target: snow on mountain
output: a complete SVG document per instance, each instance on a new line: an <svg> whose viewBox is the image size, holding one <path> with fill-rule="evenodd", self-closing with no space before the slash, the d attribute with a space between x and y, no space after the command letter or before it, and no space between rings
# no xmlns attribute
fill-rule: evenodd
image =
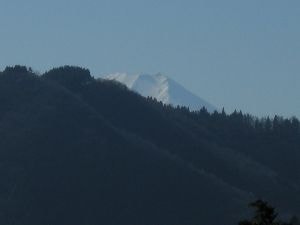
<svg viewBox="0 0 300 225"><path fill-rule="evenodd" d="M146 97L148 96L153 97L165 104L170 104L174 106L186 106L193 110L198 110L202 108L202 107L206 107L208 111L212 112L217 109L212 105L194 94L175 81L159 73L153 75L147 74L143 74L129 75L125 73L116 73L105 76L106 79L118 81L124 84L130 89Z"/></svg>

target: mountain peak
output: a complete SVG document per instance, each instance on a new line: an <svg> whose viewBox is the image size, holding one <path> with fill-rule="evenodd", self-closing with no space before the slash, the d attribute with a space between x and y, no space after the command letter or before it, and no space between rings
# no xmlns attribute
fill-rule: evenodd
<svg viewBox="0 0 300 225"><path fill-rule="evenodd" d="M161 73L153 74L142 73L133 75L130 75L126 73L116 73L105 76L106 79L118 81L124 84L130 89L140 94L145 97L151 97L155 98L165 104L170 104L174 106L184 106L188 107L192 110L199 110L204 106L208 111L212 112L217 109L211 104L197 96L172 79L168 77Z"/></svg>

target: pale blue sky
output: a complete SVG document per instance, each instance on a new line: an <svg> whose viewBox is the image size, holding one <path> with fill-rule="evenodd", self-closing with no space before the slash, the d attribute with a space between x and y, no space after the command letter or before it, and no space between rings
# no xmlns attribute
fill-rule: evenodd
<svg viewBox="0 0 300 225"><path fill-rule="evenodd" d="M115 72L137 73L142 72L154 73L161 72L173 78L203 98L220 108L224 106L229 112L235 108L258 115L276 114L288 116L296 115L300 118L300 0L294 0L146 0L39 0L0 0L0 68L3 69L6 65L21 64L30 66L41 72L52 67L68 64L88 67L94 75Z"/></svg>

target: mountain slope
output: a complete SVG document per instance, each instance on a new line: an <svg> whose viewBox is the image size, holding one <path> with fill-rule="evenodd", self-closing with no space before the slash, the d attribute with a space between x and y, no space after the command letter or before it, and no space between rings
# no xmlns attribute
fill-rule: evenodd
<svg viewBox="0 0 300 225"><path fill-rule="evenodd" d="M199 170L203 170L229 185L246 193L252 193L257 196L263 196L288 209L293 205L297 206L295 196L299 194L300 188L289 188L288 186L294 186L295 178L291 180L286 179L289 175L298 176L299 167L296 162L299 158L299 151L294 151L289 138L272 138L273 144L265 142L271 134L262 134L260 130L252 127L253 122L251 117L235 113L227 117L222 113L216 113L209 115L205 110L195 113L191 113L182 109L174 109L143 98L138 95L128 91L125 87L114 82L108 82L104 80L99 80L84 86L79 90L70 86L66 87L77 94L115 126L135 134L164 149L189 163ZM272 149L278 145L278 139L282 143L291 155L282 157L288 153L279 149ZM282 166L284 157L286 164L292 165L287 170L287 166ZM254 155L256 149L260 149L260 156ZM299 137L299 130L291 136ZM300 146L299 142L293 144Z"/></svg>
<svg viewBox="0 0 300 225"><path fill-rule="evenodd" d="M122 73L118 73L105 76L106 79L119 81L124 84L130 89L140 94L145 97L151 97L155 98L165 104L170 104L174 106L184 106L188 107L192 110L199 110L203 107L207 108L208 111L212 112L217 109L209 103L195 95L173 80L159 73L159 74L152 75L146 74L130 75Z"/></svg>
<svg viewBox="0 0 300 225"><path fill-rule="evenodd" d="M144 98L117 82L92 78L88 70L66 66L49 71L39 77L22 67L8 68L0 74L0 171L1 175L0 188L0 223L17 225L58 224L164 224L169 225L192 224L234 224L245 215L248 202L257 197L264 197L283 212L297 214L300 200L299 164L300 134L298 120L276 122L276 130L270 129L267 122L256 122L254 127L252 118L238 113L227 115L220 113L209 114L205 109L192 113L184 108L175 109L153 100Z"/></svg>
<svg viewBox="0 0 300 225"><path fill-rule="evenodd" d="M247 196L215 178L191 168L183 161L162 149L128 132L120 131L101 115L76 92L89 83L93 85L95 81L82 71L82 77L74 83L76 71L72 70L67 73L70 79L61 79L59 83L53 81L62 76L55 77L59 72L41 78L27 72L7 73L0 74L1 115L0 120L0 162L1 166L0 217L1 224L20 224L24 225L51 224L113 224L198 224L199 220L212 224L218 224L223 220L231 221L238 217L242 203L248 200ZM61 83L73 86L73 90L65 88ZM207 212L207 207L215 210ZM230 214L224 219L225 213Z"/></svg>

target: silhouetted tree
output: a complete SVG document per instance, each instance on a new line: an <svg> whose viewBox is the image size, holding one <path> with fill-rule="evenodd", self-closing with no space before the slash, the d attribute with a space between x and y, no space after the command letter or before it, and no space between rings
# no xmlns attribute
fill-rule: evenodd
<svg viewBox="0 0 300 225"><path fill-rule="evenodd" d="M43 75L43 78L57 82L61 84L71 90L78 90L82 88L82 87L93 79L90 74L90 70L78 67L68 66L62 66L64 67L55 68L47 72Z"/></svg>
<svg viewBox="0 0 300 225"><path fill-rule="evenodd" d="M26 73L24 74L28 73L28 70L26 66L16 65L17 66L9 67L11 66L6 67L4 71L2 72L4 73L11 74L15 73L16 74L22 74Z"/></svg>
<svg viewBox="0 0 300 225"><path fill-rule="evenodd" d="M239 225L288 225L288 223L285 223L278 220L277 219L278 214L276 213L275 208L271 206L265 201L261 200L258 200L250 204L250 208L251 207L255 209L255 214L253 218L249 220L245 220L240 222Z"/></svg>

